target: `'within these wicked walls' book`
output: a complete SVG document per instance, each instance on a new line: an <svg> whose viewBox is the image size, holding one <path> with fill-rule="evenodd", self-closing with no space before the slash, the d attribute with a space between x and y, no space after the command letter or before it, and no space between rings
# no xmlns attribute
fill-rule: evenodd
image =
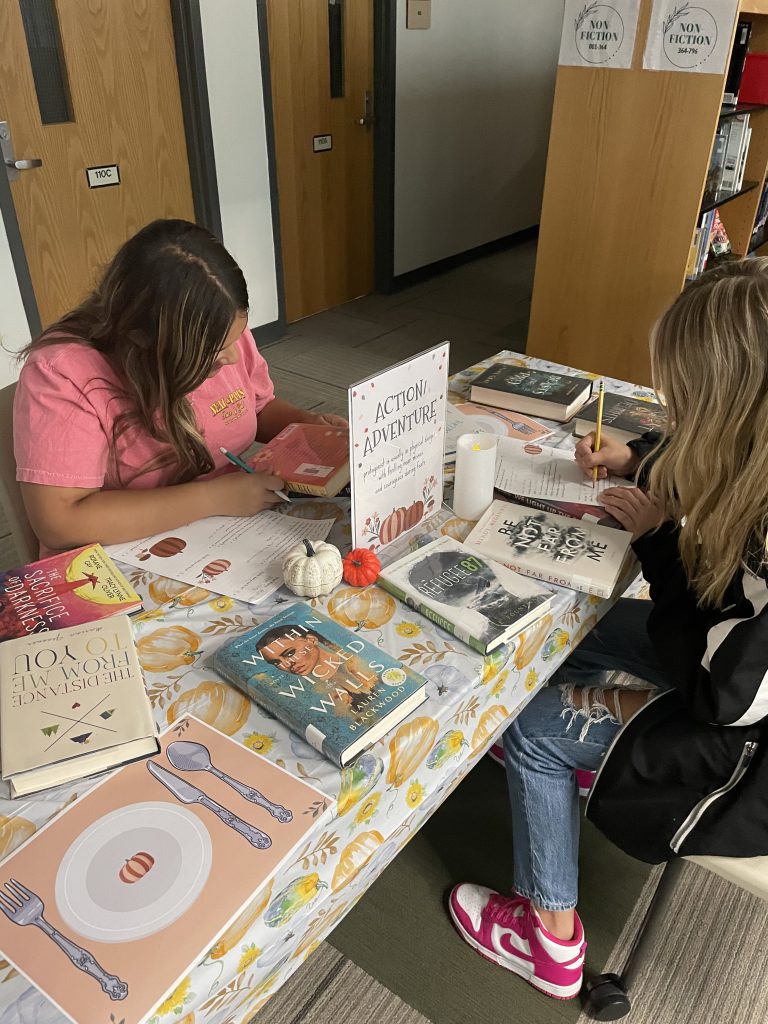
<svg viewBox="0 0 768 1024"><path fill-rule="evenodd" d="M213 660L219 674L305 739L330 760L342 767L398 724L426 699L426 680L402 663L303 603L296 603L242 636L219 648Z"/></svg>
<svg viewBox="0 0 768 1024"><path fill-rule="evenodd" d="M91 775L156 752L159 744L135 648L130 620L124 615L99 622L12 639L0 644L0 758L2 778L9 781L13 796L25 795Z"/></svg>

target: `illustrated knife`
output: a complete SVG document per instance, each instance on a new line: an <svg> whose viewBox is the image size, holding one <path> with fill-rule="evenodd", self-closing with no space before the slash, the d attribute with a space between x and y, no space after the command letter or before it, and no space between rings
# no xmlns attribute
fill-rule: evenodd
<svg viewBox="0 0 768 1024"><path fill-rule="evenodd" d="M206 795L203 791L151 760L146 763L150 774L162 784L181 802L187 804L197 803L211 811L224 823L241 835L255 848L261 850L269 848L272 844L271 838L265 833L242 819L222 805Z"/></svg>

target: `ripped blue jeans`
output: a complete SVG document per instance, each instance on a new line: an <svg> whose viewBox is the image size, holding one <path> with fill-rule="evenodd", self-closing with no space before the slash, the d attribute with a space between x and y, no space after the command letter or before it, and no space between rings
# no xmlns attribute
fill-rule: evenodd
<svg viewBox="0 0 768 1024"><path fill-rule="evenodd" d="M663 689L659 662L647 636L646 625L652 602L624 598L617 603L556 672L549 685L540 690L505 732L503 739L513 821L514 889L544 909L555 911L575 908L577 901L580 814L575 769L596 771L622 724L612 700L603 695L600 689L586 691L587 701L573 700L573 686L607 688L618 684L614 673L623 673Z"/></svg>

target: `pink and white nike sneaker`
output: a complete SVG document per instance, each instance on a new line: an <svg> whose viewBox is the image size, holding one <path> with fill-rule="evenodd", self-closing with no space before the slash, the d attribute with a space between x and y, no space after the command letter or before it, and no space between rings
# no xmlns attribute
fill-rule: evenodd
<svg viewBox="0 0 768 1024"><path fill-rule="evenodd" d="M542 993L558 999L571 999L577 996L582 986L586 945L582 923L576 914L574 938L568 941L558 939L545 930L537 914L526 897L506 897L486 887L464 883L456 886L451 893L449 904L450 914L461 937L473 948L488 960L517 974Z"/></svg>

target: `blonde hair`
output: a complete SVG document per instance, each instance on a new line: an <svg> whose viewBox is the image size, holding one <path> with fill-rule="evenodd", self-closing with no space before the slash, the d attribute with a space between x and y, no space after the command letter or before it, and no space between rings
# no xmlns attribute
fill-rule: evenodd
<svg viewBox="0 0 768 1024"><path fill-rule="evenodd" d="M720 607L729 584L749 558L750 569L760 569L766 562L766 536L768 528L768 257L730 262L707 273L687 287L653 329L650 348L654 385L666 404L668 417L662 448L655 450L648 487L669 514L684 523L680 532L680 554L688 578L701 606Z"/></svg>
<svg viewBox="0 0 768 1024"><path fill-rule="evenodd" d="M74 310L49 327L23 351L22 356L66 339L89 345L104 355L118 378L128 410L115 417L109 442L111 475L123 486L132 481L123 479L116 453L119 439L137 427L162 444L162 453L142 467L137 476L161 467L172 467L174 483L190 480L213 469L214 464L188 397L211 374L217 356L237 316L248 311L248 292L241 269L219 240L203 228L188 221L168 219L151 222L121 246L94 291ZM95 379L91 385L107 387L106 382Z"/></svg>

